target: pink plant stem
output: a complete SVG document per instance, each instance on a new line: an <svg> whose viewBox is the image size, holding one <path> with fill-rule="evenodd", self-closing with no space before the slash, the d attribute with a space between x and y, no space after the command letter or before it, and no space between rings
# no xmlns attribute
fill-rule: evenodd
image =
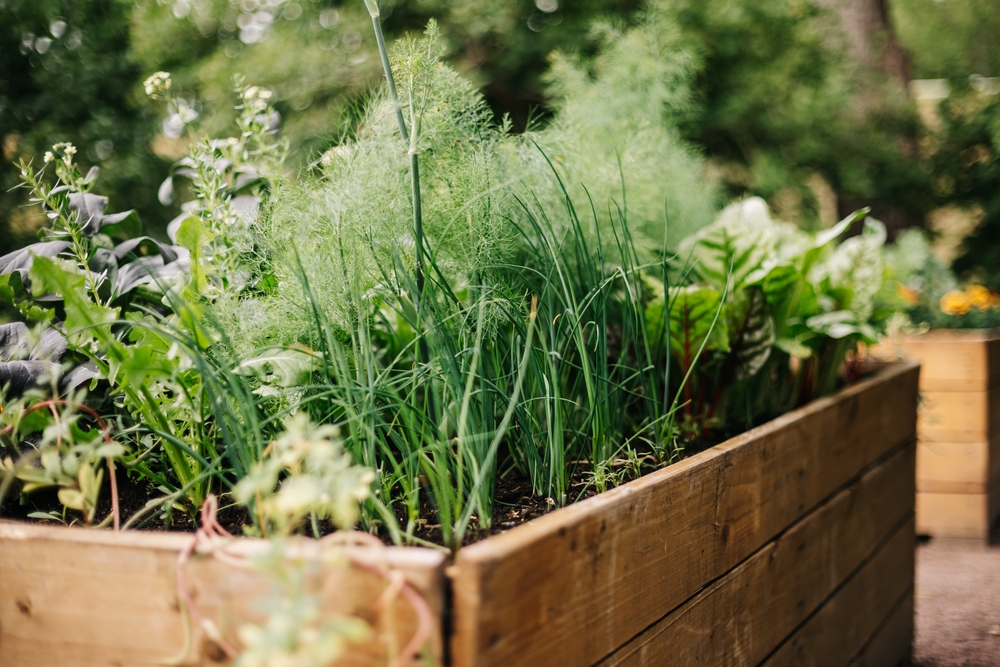
<svg viewBox="0 0 1000 667"><path fill-rule="evenodd" d="M184 566L197 549L199 543L206 543L213 556L223 562L242 568L248 567L246 560L224 553L217 541L234 537L219 524L217 519L218 501L214 494L209 494L200 510L201 526L196 532L191 542L179 555L176 582L179 593L196 622L230 659L237 657L238 651L223 639L213 624L201 614L190 593L184 571ZM390 661L389 667L406 667L412 664L433 632L433 615L426 601L398 570L391 570L364 560L356 556L349 556L350 563L356 567L374 574L389 584L375 604L376 611L388 612L393 601L401 594L413 609L417 617L417 629L401 652ZM319 540L320 545L362 546L385 550L385 545L375 537L367 533L352 531L334 533Z"/></svg>

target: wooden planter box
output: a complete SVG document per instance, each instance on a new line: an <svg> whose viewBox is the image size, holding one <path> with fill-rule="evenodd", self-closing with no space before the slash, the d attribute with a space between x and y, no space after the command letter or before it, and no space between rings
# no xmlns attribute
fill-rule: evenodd
<svg viewBox="0 0 1000 667"><path fill-rule="evenodd" d="M371 555L400 567L440 615L431 651L437 662L456 666L725 665L845 665L891 667L908 658L913 630L914 490L918 365L906 362L661 471L462 549L449 568L438 553L419 549L383 549ZM182 535L105 533L0 523L0 665L152 665L178 653L184 641L174 579L177 553L189 539ZM248 591L261 584L213 559L194 559L187 567L206 617L238 616ZM386 643L405 641L415 622L409 609L400 602L376 638L353 654L349 664L377 664ZM360 571L330 590L336 607L369 613L384 584ZM202 638L199 664L213 664L211 646Z"/></svg>
<svg viewBox="0 0 1000 667"><path fill-rule="evenodd" d="M922 362L920 382L921 403L918 421L917 481L917 533L944 537L987 538L1000 519L1000 332L938 330L908 338L903 344L902 354ZM883 352L900 352L883 346Z"/></svg>

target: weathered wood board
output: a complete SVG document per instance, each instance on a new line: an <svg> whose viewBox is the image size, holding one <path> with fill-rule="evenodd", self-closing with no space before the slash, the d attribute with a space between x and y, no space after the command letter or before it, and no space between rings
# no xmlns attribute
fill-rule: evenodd
<svg viewBox="0 0 1000 667"><path fill-rule="evenodd" d="M918 426L918 436L921 441L944 442L988 442L1000 434L1000 387L985 391L929 391L921 390L921 402Z"/></svg>
<svg viewBox="0 0 1000 667"><path fill-rule="evenodd" d="M955 331L939 330L908 338L898 347L883 345L874 354L901 354L922 362L920 381L921 401L918 423L917 486L917 529L919 533L944 537L986 538L1000 517L1000 464L1000 331Z"/></svg>
<svg viewBox="0 0 1000 667"><path fill-rule="evenodd" d="M948 493L985 493L989 482L995 479L991 466L991 448L988 442L958 443L945 443L920 441L917 450L917 489L923 492Z"/></svg>
<svg viewBox="0 0 1000 667"><path fill-rule="evenodd" d="M891 457L777 538L679 608L602 661L601 666L657 667L664 664L729 666L758 665L803 623L854 571L873 557L888 539L906 525L912 540L913 531L914 455L912 445ZM912 565L895 563L901 572L912 571Z"/></svg>
<svg viewBox="0 0 1000 667"><path fill-rule="evenodd" d="M451 665L531 665L662 664L669 655L671 664L756 665L775 658L813 623L832 604L864 576L885 577L876 587L877 610L865 615L867 625L842 620L857 645L840 664L898 654L913 626L897 583L912 578L912 512L915 484L917 364L889 366L873 377L652 475L460 550L453 567L435 550L383 548L350 552L353 557L400 570L428 602L436 619L430 657L442 664L450 624ZM132 666L161 664L181 654L186 640L176 584L177 557L191 539L188 535L83 530L0 522L0 661L1 665ZM353 647L343 665L379 665L411 636L416 622L411 608L400 599L383 615L373 609L387 582L344 559L339 566L315 566L308 585L322 596L326 611L360 616L375 624L375 635L367 643ZM257 620L254 601L267 596L268 583L259 575L202 554L184 568L199 609L233 642L240 623ZM197 630L187 665L225 664L217 646ZM239 540L232 549L250 555L266 547L257 540ZM446 571L455 584L450 602L443 582ZM910 536L909 552L899 551L900 535Z"/></svg>
<svg viewBox="0 0 1000 667"><path fill-rule="evenodd" d="M993 331L965 330L935 330L920 335L908 337L900 344L884 344L872 349L873 357L899 357L912 359L921 362L920 391L949 391L954 392L983 391L1000 386L1000 333Z"/></svg>
<svg viewBox="0 0 1000 667"><path fill-rule="evenodd" d="M906 666L910 664L914 634L914 593L911 589L896 606L887 619L858 655L850 662L848 667L894 667L901 664ZM899 656L905 656L900 664Z"/></svg>
<svg viewBox="0 0 1000 667"><path fill-rule="evenodd" d="M859 477L867 467L889 453L915 442L918 365L910 363L890 367L834 396L820 400L689 459L607 493L566 508L459 551L455 570L452 654L455 667L524 665L594 666L686 602L708 583L717 580Z"/></svg>
<svg viewBox="0 0 1000 667"><path fill-rule="evenodd" d="M897 605L910 599L910 606L901 613L912 618L912 594L914 582L914 524L912 519L897 529L875 556L868 561L785 643L761 667L841 667L864 659L864 650L875 638L880 626L892 622ZM897 650L890 653L889 660L878 663L882 667L895 667L905 661L908 656L904 647L910 644L896 638ZM873 648L873 652L885 652L885 647Z"/></svg>
<svg viewBox="0 0 1000 667"><path fill-rule="evenodd" d="M95 531L0 521L0 665L23 667L126 667L163 664L181 655L185 646L185 626L175 580L179 555L192 539L186 534ZM351 658L341 665L383 665L390 646L402 647L413 634L417 622L410 606L400 597L383 616L376 613L373 605L388 583L365 569L357 569L341 558L339 563L316 568L309 581L323 598L327 612L358 615L376 626L372 640L351 649ZM262 575L228 565L212 557L195 555L184 568L192 595L201 612L218 626L225 640L238 644L234 633L242 622L258 620L254 610L268 599L270 584ZM441 619L444 555L427 549L351 549L352 557L400 570L431 606L436 623L430 649L439 660L442 654ZM184 665L225 664L224 657L216 646L196 630L192 650ZM239 540L234 550L246 554L260 553L266 544L253 540Z"/></svg>

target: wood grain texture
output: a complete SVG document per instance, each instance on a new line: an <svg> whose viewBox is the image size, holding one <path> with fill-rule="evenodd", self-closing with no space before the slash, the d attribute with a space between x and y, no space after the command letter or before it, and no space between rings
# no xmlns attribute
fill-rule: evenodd
<svg viewBox="0 0 1000 667"><path fill-rule="evenodd" d="M179 534L98 531L0 521L0 665L27 667L83 667L159 665L183 652L184 627L175 580L178 555L190 542L191 536ZM334 565L318 566L316 558L307 585L322 595L327 612L357 615L377 625L373 640L351 648L351 657L338 665L372 665L384 663L389 644L400 647L412 636L416 620L408 604L399 598L381 618L372 607L387 583L368 571L351 566L342 555ZM195 555L185 568L192 595L203 614L217 624L226 639L236 644L235 631L242 622L259 620L260 599L266 602L272 583L260 574L227 565L212 557ZM444 556L428 549L351 549L351 557L399 569L427 600L439 620L442 608ZM217 647L197 633L193 653L184 665L225 664ZM247 555L260 554L267 545L257 540L239 539L231 550ZM441 630L438 623L430 649L439 661L442 653Z"/></svg>
<svg viewBox="0 0 1000 667"><path fill-rule="evenodd" d="M888 618L877 631L875 635L856 657L849 663L848 667L895 667L910 664L914 634L914 593L912 588L897 605Z"/></svg>
<svg viewBox="0 0 1000 667"><path fill-rule="evenodd" d="M990 468L990 443L985 441L966 443L945 443L920 441L917 448L917 490L924 492L955 493L986 493L988 482L992 479Z"/></svg>
<svg viewBox="0 0 1000 667"><path fill-rule="evenodd" d="M988 441L1000 435L1000 388L988 391L966 392L952 392L922 391L918 429L918 436L921 441L930 442L975 442Z"/></svg>
<svg viewBox="0 0 1000 667"><path fill-rule="evenodd" d="M899 357L915 359L922 363L920 386L921 391L984 391L1000 385L1000 333L993 331L980 331L936 330L927 333L906 338L901 345L889 343L871 348L872 357Z"/></svg>
<svg viewBox="0 0 1000 667"><path fill-rule="evenodd" d="M896 531L887 543L786 642L761 667L843 667L859 657L876 636L877 632L891 617L900 600L911 599L909 610L901 613L912 615L912 593L914 581L914 522L910 520ZM894 667L908 658L907 646L901 642L895 645L901 653L884 658L879 667Z"/></svg>
<svg viewBox="0 0 1000 667"><path fill-rule="evenodd" d="M990 526L990 498L988 493L946 493L918 492L916 502L917 530L919 534L940 537L983 539L988 537Z"/></svg>
<svg viewBox="0 0 1000 667"><path fill-rule="evenodd" d="M817 401L682 462L591 499L557 511L459 551L454 582L454 628L452 654L455 667L525 664L567 667L593 665L680 605L707 584L730 570L860 474L863 469L894 448L914 440L918 365L905 363L887 369L831 397Z"/></svg>
<svg viewBox="0 0 1000 667"><path fill-rule="evenodd" d="M914 453L912 445L891 457L763 548L679 608L602 661L600 666L657 667L664 665L712 665L716 667L756 667L823 603L859 566L874 555L887 538L913 517ZM912 563L900 562L897 567L912 570Z"/></svg>

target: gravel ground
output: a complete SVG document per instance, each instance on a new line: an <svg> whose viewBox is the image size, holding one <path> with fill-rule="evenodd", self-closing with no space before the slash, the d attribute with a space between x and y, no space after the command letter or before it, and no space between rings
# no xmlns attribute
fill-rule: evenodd
<svg viewBox="0 0 1000 667"><path fill-rule="evenodd" d="M915 667L1000 667L1000 546L988 546L982 541L938 538L917 547L915 596L916 614L914 661Z"/></svg>

